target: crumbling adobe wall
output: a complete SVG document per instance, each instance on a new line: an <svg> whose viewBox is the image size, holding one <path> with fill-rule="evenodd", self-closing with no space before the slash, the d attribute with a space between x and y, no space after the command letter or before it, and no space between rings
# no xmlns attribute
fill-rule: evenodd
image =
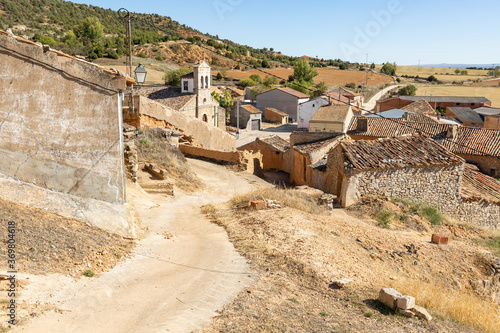
<svg viewBox="0 0 500 333"><path fill-rule="evenodd" d="M179 149L186 155L195 157L199 157L213 161L226 163L230 165L239 165L241 168L249 173L259 175L262 171L262 155L260 152L244 151L240 151L228 152L212 150L188 145L180 144Z"/></svg>
<svg viewBox="0 0 500 333"><path fill-rule="evenodd" d="M223 130L208 124L200 120L175 111L165 106L147 98L140 96L136 111L139 113L139 117L146 116L156 119L160 123L164 121L172 126L181 133L192 138L192 144L208 149L220 151L236 151L235 138ZM141 121L141 126L144 125Z"/></svg>
<svg viewBox="0 0 500 333"><path fill-rule="evenodd" d="M115 91L126 89L126 81L91 64L57 54L38 45L30 44L0 33L0 45L19 53L0 49L0 85L3 89L0 104L0 173L27 182L49 189L119 204L125 201L123 155L121 129L121 108L120 95L74 78L66 73ZM28 58L40 60L43 64Z"/></svg>

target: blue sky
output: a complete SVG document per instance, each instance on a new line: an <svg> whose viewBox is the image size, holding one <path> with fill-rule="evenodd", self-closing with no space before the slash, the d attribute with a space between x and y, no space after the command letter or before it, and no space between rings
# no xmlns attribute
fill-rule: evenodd
<svg viewBox="0 0 500 333"><path fill-rule="evenodd" d="M328 59L338 58L354 62L365 62L368 54L368 61L379 63L389 61L404 65L427 64L449 63L460 64L500 64L500 21L498 17L500 10L500 2L496 0L479 1L451 0L376 0L338 1L333 0L305 1L289 0L285 1L239 0L132 1L128 0L79 0L78 2L116 10L123 7L133 12L161 14L206 33L258 48L271 47L288 55L297 56L308 55Z"/></svg>

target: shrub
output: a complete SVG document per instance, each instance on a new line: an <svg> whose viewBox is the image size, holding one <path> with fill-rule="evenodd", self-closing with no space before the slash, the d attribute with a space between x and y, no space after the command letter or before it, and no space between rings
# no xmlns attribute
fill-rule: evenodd
<svg viewBox="0 0 500 333"><path fill-rule="evenodd" d="M393 214L394 213L388 210L383 209L375 212L375 215L380 226L385 227L383 228L388 228L390 223L390 220Z"/></svg>
<svg viewBox="0 0 500 333"><path fill-rule="evenodd" d="M142 58L147 58L147 54L143 53L145 52L141 52L139 53L135 56Z"/></svg>
<svg viewBox="0 0 500 333"><path fill-rule="evenodd" d="M87 277L91 277L95 276L95 274L92 270L88 269L84 271L83 274L83 275Z"/></svg>
<svg viewBox="0 0 500 333"><path fill-rule="evenodd" d="M415 96L417 89L414 85L407 85L407 86L400 88L398 92L400 94L398 95L409 96Z"/></svg>
<svg viewBox="0 0 500 333"><path fill-rule="evenodd" d="M255 86L257 83L251 79L250 78L246 78L239 81L238 86L241 86L239 87L244 88L250 86Z"/></svg>
<svg viewBox="0 0 500 333"><path fill-rule="evenodd" d="M157 56L156 55L155 60L159 61L163 61L163 58L161 56Z"/></svg>

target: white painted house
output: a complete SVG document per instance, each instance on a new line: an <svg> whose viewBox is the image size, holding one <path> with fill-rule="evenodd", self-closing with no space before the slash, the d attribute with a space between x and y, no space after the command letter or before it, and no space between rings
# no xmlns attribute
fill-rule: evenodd
<svg viewBox="0 0 500 333"><path fill-rule="evenodd" d="M299 105L298 112L297 120L298 124L298 129L309 129L309 121L318 110L321 106L330 104L326 98L318 97L311 100L304 102Z"/></svg>

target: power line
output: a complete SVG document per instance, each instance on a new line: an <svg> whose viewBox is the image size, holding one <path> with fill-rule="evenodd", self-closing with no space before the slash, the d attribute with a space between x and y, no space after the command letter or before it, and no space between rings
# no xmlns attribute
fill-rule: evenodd
<svg viewBox="0 0 500 333"><path fill-rule="evenodd" d="M411 126L410 124L404 122L400 122L388 117L382 116L373 111L358 107L359 110L370 114L375 115L381 118L386 119L397 124L417 131L421 133L426 134L432 137L434 134L423 130L419 128ZM463 147L482 154L482 155L495 158L500 160L500 157L489 154L481 150L471 147L467 145L456 142L448 138L444 138L443 141L449 141L453 144ZM241 61L236 61L237 62L243 64L252 68L259 71L277 78L286 81L286 79L272 73L267 72L248 63ZM232 59L223 55L219 54L212 50L202 45L194 44L217 55L230 60L235 61ZM320 92L318 89L314 90L309 87L301 85L302 84L294 83L298 86L311 92ZM154 28L167 32L160 27L143 20L144 23L148 24ZM352 106L350 104L341 100L340 93L339 94L338 101L346 105Z"/></svg>

